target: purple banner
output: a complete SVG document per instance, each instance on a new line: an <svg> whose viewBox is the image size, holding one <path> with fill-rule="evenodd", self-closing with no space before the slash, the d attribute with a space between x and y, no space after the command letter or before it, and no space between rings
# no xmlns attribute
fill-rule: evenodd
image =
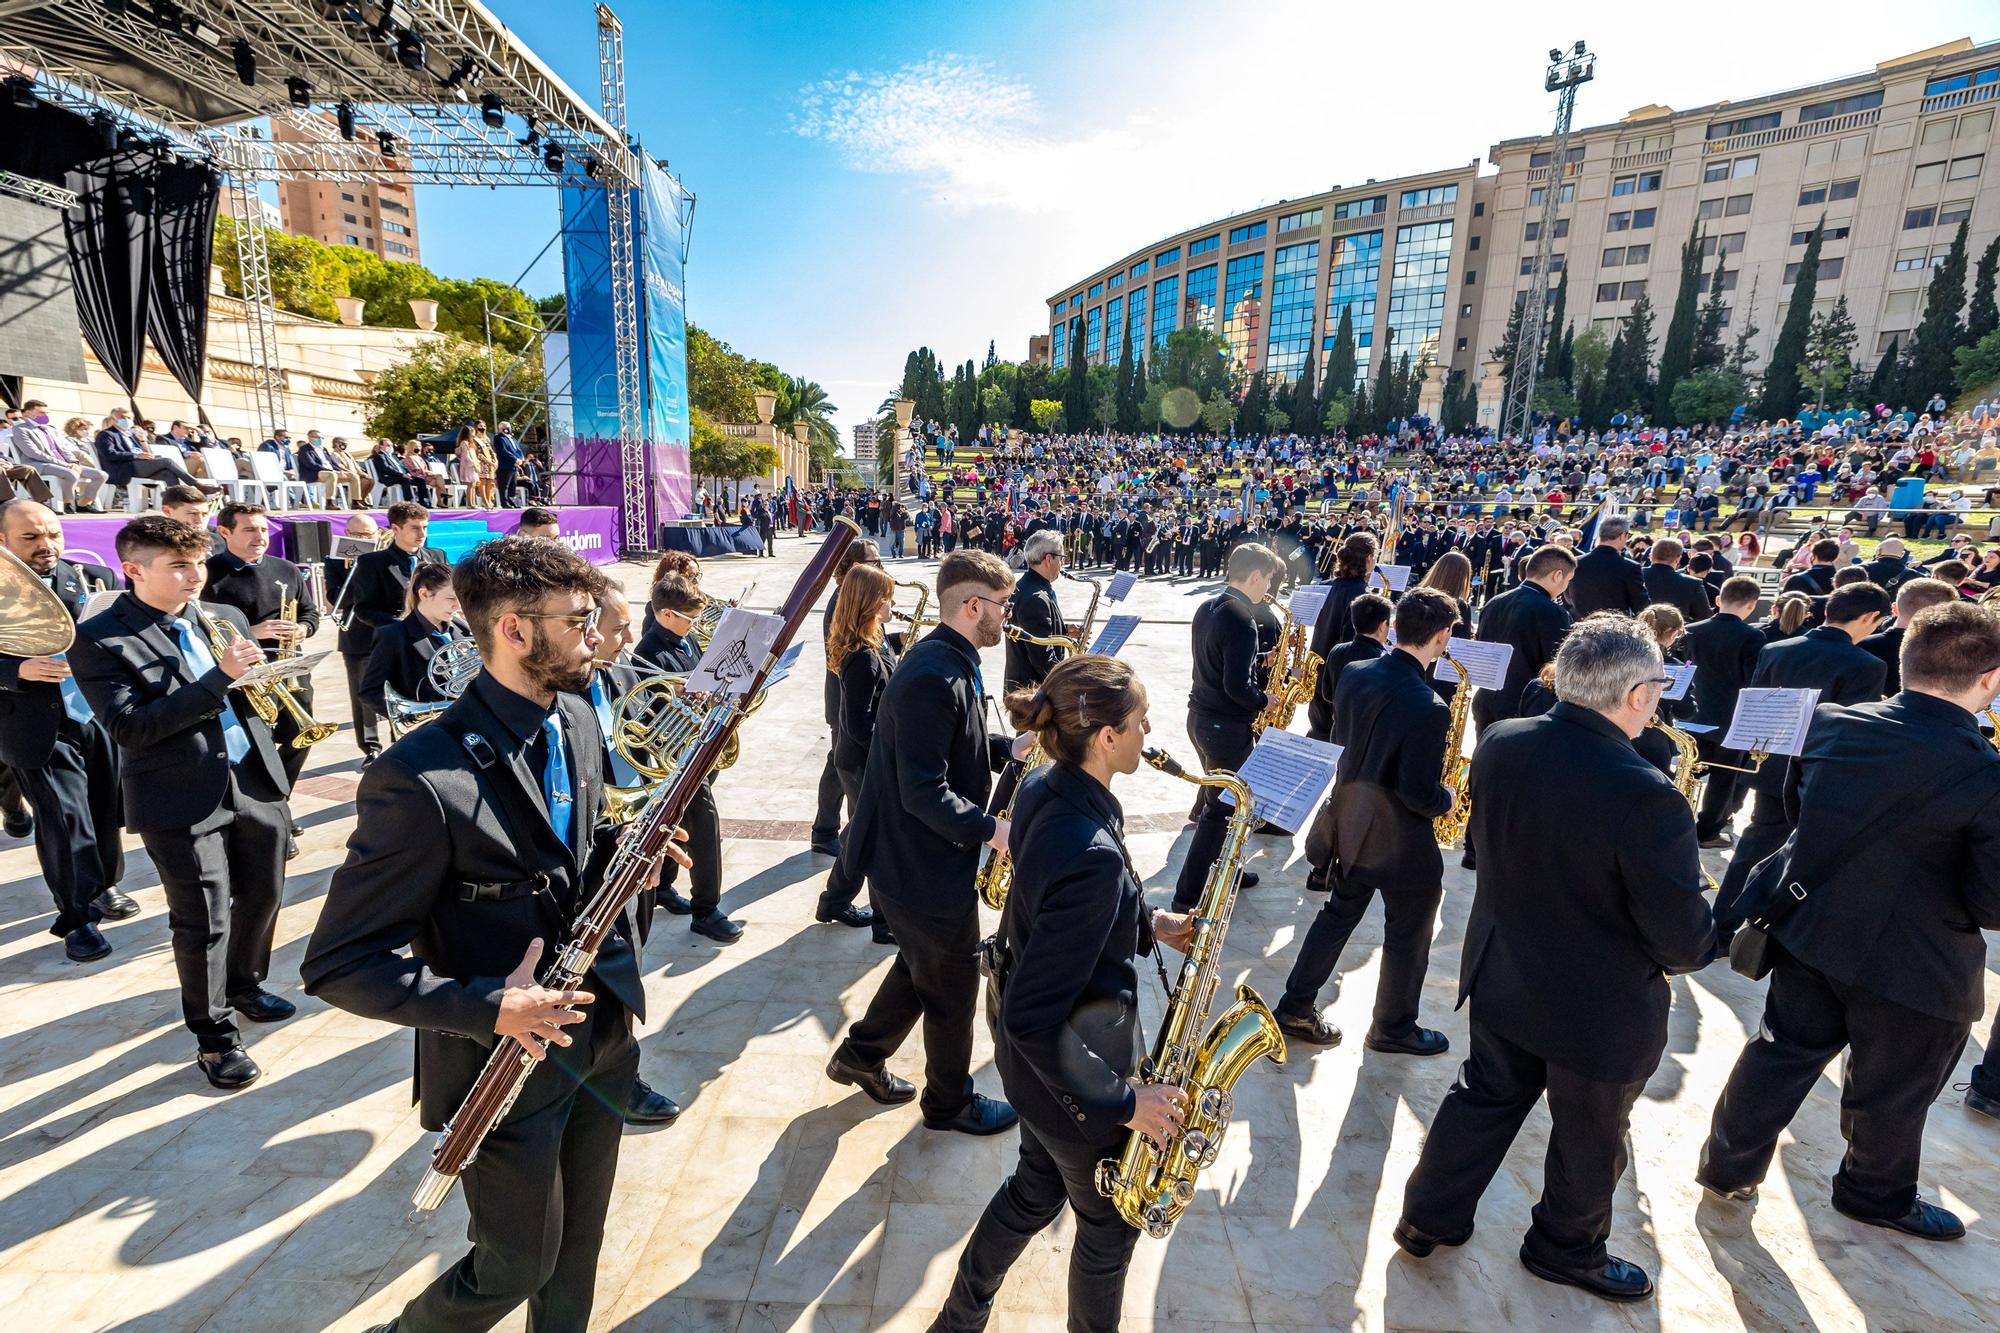
<svg viewBox="0 0 2000 1333"><path fill-rule="evenodd" d="M559 507L560 540L595 565L611 565L619 560L619 511L614 507ZM118 569L114 539L129 517L122 515L69 516L62 519L67 558L98 563ZM289 559L291 524L314 520L328 520L336 537L341 534L350 515L347 511L297 511L270 515L272 534L271 554ZM479 519L495 536L511 534L520 523L520 510L440 510L430 511L431 521ZM369 511L378 524L387 524L385 511Z"/></svg>

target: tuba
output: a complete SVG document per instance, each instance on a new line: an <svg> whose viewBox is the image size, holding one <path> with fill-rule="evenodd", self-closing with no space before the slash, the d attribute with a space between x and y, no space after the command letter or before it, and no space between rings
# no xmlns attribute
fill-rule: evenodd
<svg viewBox="0 0 2000 1333"><path fill-rule="evenodd" d="M244 687L242 692L252 709L267 726L274 726L281 713L291 717L298 729L287 748L303 750L332 736L338 729L335 724L317 722L306 713L287 683L281 680L273 680ZM210 641L211 650L218 658L234 643L245 638L231 622L213 616L202 610L198 602L190 602L189 606L199 618Z"/></svg>
<svg viewBox="0 0 2000 1333"><path fill-rule="evenodd" d="M1253 731L1260 735L1266 728L1287 729L1299 706L1312 698L1316 690L1323 659L1309 648L1309 636L1306 627L1298 624L1287 608L1282 611L1282 626L1279 641L1272 654L1268 690L1276 696L1253 723Z"/></svg>
<svg viewBox="0 0 2000 1333"><path fill-rule="evenodd" d="M0 593L0 655L19 657L57 656L67 652L75 637L75 623L60 598L27 563L5 548L0 548Z"/></svg>
<svg viewBox="0 0 2000 1333"><path fill-rule="evenodd" d="M1474 688L1461 664L1447 654L1440 658L1458 673L1458 685L1449 704L1449 717L1444 748L1441 782L1455 794L1456 799L1452 809L1434 819L1434 833L1440 845L1448 848L1462 846L1469 823L1469 762L1463 753L1463 739Z"/></svg>
<svg viewBox="0 0 2000 1333"><path fill-rule="evenodd" d="M1221 950L1238 890L1248 835L1256 820L1249 786L1230 771L1192 776L1161 749L1147 749L1145 759L1157 769L1196 785L1227 790L1235 799L1222 848L1204 886L1194 914L1194 934L1151 1053L1141 1070L1146 1083L1172 1083L1187 1094L1184 1126L1160 1145L1141 1132L1131 1132L1118 1159L1099 1162L1095 1185L1128 1223L1157 1239L1165 1238L1194 1196L1197 1172L1215 1162L1233 1110L1233 1087L1256 1059L1266 1057L1281 1066L1286 1060L1286 1042L1271 1012L1252 988L1239 983L1234 1001L1211 1023L1208 1014L1221 979Z"/></svg>

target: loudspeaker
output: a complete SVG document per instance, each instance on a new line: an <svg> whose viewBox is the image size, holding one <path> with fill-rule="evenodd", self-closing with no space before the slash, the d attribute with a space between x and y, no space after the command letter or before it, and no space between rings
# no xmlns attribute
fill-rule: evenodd
<svg viewBox="0 0 2000 1333"><path fill-rule="evenodd" d="M327 520L309 519L291 522L288 526L289 560L299 564L320 564L329 558L332 542L332 523Z"/></svg>

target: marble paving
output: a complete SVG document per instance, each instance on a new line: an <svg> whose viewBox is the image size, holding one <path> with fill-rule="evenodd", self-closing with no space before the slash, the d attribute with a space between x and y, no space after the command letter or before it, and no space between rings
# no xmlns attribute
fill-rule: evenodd
<svg viewBox="0 0 2000 1333"><path fill-rule="evenodd" d="M31 847L0 839L0 1327L218 1333L363 1329L384 1320L464 1249L461 1197L413 1222L406 1201L429 1151L410 1104L411 1035L337 1012L298 994L297 965L351 822L356 753L346 730L315 750L294 809L306 832L287 885L271 985L301 1005L295 1020L249 1034L265 1080L233 1097L208 1089L179 1023L161 889L134 840L125 885L145 910L106 931L117 952L91 966L64 961ZM1382 1056L1361 1050L1382 936L1378 911L1360 926L1332 1006L1348 1044L1255 1069L1238 1088L1236 1122L1198 1200L1169 1241L1141 1240L1124 1304L1129 1330L1977 1330L2000 1326L1999 1125L1964 1111L1949 1089L1931 1113L1924 1188L1966 1218L1972 1234L1956 1246L1903 1241L1832 1213L1827 1181L1841 1154L1837 1082L1821 1080L1754 1206L1706 1201L1691 1177L1720 1082L1757 1021L1762 989L1720 969L1677 980L1669 1049L1634 1115L1612 1246L1654 1271L1658 1300L1619 1308L1527 1276L1515 1254L1538 1188L1548 1119L1537 1111L1485 1199L1471 1243L1417 1264L1390 1240L1405 1179L1457 1060ZM1013 1136L984 1141L925 1131L913 1106L887 1110L821 1076L831 1039L864 1005L889 957L862 932L811 924L812 902L829 863L803 846L824 745L815 633L795 676L746 727L742 761L721 780L728 910L748 926L740 944L720 949L664 915L646 957L651 1016L642 1033L645 1076L688 1106L677 1126L625 1136L592 1327L613 1330L921 1329L942 1302L959 1248L1009 1164ZM1231 974L1276 997L1310 912L1299 840L1253 839L1262 885L1245 895L1230 935ZM1187 622L1203 585L1144 584L1126 608L1147 616L1127 651L1153 689L1155 738L1186 758ZM1182 856L1189 788L1148 771L1123 782L1136 862L1163 900ZM1064 1328L1067 1221L1033 1244L1000 1293L996 1330ZM1426 1016L1463 1049L1466 1022L1450 1009L1472 883L1454 865L1434 949ZM769 609L814 542L784 539L777 560L734 557L710 565L712 592L758 585L754 603ZM347 721L337 662L318 681L322 718ZM999 1093L981 1023L977 1073L983 1090ZM916 1041L893 1067L920 1078ZM1085 591L1066 584L1065 609L1080 617ZM617 574L637 591L647 570L627 564ZM907 561L898 577L928 577L930 567Z"/></svg>

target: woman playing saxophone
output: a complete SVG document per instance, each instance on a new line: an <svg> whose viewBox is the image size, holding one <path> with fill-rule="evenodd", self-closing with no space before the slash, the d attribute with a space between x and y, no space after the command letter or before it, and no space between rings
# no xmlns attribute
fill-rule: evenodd
<svg viewBox="0 0 2000 1333"><path fill-rule="evenodd" d="M1163 1141L1182 1125L1184 1094L1174 1085L1137 1086L1131 1079L1140 1058L1135 957L1162 943L1184 950L1192 935L1190 920L1181 914L1147 910L1122 840L1122 811L1110 788L1115 777L1137 770L1148 729L1146 692L1128 663L1088 654L1061 662L1038 687L1009 696L1015 725L1036 732L1053 762L1026 779L1017 800L1009 845L1015 859L1014 886L997 935L985 945L996 1064L1020 1119L1021 1150L1014 1172L995 1194L963 1251L948 1300L932 1328L952 1332L984 1328L1006 1271L1031 1239L1070 1206L1078 1217L1068 1285L1072 1329L1115 1330L1136 1233L1094 1183L1099 1160L1117 1156L1131 1128Z"/></svg>

